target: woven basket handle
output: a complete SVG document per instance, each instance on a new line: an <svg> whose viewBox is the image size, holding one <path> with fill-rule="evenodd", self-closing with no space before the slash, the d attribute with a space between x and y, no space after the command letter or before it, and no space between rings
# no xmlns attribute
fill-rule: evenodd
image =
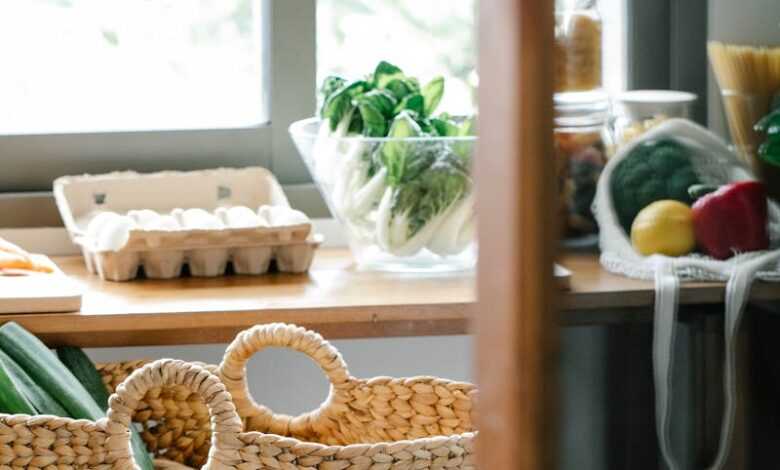
<svg viewBox="0 0 780 470"><path fill-rule="evenodd" d="M279 323L258 325L240 333L228 347L218 370L218 374L232 396L237 409L242 418L248 418L248 428L281 435L306 435L311 429L311 425L331 404L341 401L339 397L345 387L349 385L351 380L347 367L338 351L318 334L298 326ZM327 377L331 384L328 399L315 410L295 417L275 413L267 407L257 404L251 396L246 379L246 365L251 356L267 347L284 347L303 353L316 362Z"/></svg>
<svg viewBox="0 0 780 470"><path fill-rule="evenodd" d="M123 382L119 385L109 400L106 428L108 435L107 446L116 454L117 468L134 468L131 449L129 428L132 414L149 389L157 387L179 385L186 387L203 398L209 411L212 431L212 443L209 455L209 462L213 465L219 462L229 462L232 458L228 453L228 448L236 448L238 442L237 435L242 431L242 424L229 394L219 378L201 366L177 360L165 359L156 361L136 370Z"/></svg>

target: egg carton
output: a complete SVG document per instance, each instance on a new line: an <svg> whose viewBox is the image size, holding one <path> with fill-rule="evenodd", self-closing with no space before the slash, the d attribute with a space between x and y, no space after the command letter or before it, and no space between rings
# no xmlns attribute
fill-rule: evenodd
<svg viewBox="0 0 780 470"><path fill-rule="evenodd" d="M108 213L125 214L130 212L148 210L163 214L174 214L191 209L201 209L225 218L226 210L241 206L292 210L282 188L272 174L263 168L254 167L242 169L220 169L186 172L163 172L147 174L132 172L118 172L101 175L65 176L54 181L54 195L60 213L71 238L81 248L87 268L104 279L112 281L126 281L136 278L141 266L147 278L167 279L181 276L183 264L187 264L192 276L219 276L225 274L228 263L232 264L234 273L258 275L268 272L272 259L281 272L304 272L309 269L315 251L323 241L321 236L312 234L311 221L297 219L289 225L263 226L221 226L217 228L193 228L185 226L172 229L148 229L137 226L128 227L122 234L120 246L105 243L88 231L91 221Z"/></svg>
<svg viewBox="0 0 780 470"><path fill-rule="evenodd" d="M314 237L306 242L281 245L211 248L203 248L187 250L160 250L104 252L95 252L82 249L88 271L106 280L115 281L128 281L136 278L139 272L139 268L143 266L145 277L152 279L169 279L181 276L183 265L187 265L191 275L198 277L214 277L224 275L230 262L235 274L250 275L258 275L267 273L274 259L278 272L301 273L308 271L313 259L314 253L321 241L321 237Z"/></svg>

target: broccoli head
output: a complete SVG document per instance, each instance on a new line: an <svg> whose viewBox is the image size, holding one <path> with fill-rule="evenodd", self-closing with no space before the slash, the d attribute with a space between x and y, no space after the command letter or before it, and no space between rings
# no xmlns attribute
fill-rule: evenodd
<svg viewBox="0 0 780 470"><path fill-rule="evenodd" d="M669 199L679 201L689 205L693 202L688 193L688 187L700 183L691 163L691 151L676 141L668 139L640 143L617 165L612 175L611 188L613 203L621 225L628 234L635 217L643 208L655 201Z"/></svg>

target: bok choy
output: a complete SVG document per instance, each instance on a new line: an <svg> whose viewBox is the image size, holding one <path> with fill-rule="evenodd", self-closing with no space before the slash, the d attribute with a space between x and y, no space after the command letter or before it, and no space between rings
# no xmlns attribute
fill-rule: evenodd
<svg viewBox="0 0 780 470"><path fill-rule="evenodd" d="M397 256L412 256L425 249L442 256L456 255L467 248L474 240L475 226L473 183L470 172L474 140L466 138L476 135L474 118L454 118L445 113L434 114L444 95L446 81L438 76L421 86L419 80L406 74L395 65L382 61L369 76L351 82L339 77L327 77L321 87L322 104L320 108L321 128L314 146L315 175L331 192L334 209L350 231L378 245L382 250Z"/></svg>

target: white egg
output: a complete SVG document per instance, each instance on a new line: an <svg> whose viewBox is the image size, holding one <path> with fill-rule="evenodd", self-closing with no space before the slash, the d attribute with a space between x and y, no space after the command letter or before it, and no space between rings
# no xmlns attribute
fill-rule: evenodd
<svg viewBox="0 0 780 470"><path fill-rule="evenodd" d="M198 229L211 230L224 228L224 224L214 215L200 208L186 209L181 214L181 219L185 228L190 229Z"/></svg>
<svg viewBox="0 0 780 470"><path fill-rule="evenodd" d="M90 220L86 230L86 235L94 241L97 241L104 227L116 221L121 217L119 214L112 212L100 212Z"/></svg>
<svg viewBox="0 0 780 470"><path fill-rule="evenodd" d="M257 213L260 218L266 222L268 226L273 226L272 211L273 207L269 205L263 205L258 208Z"/></svg>
<svg viewBox="0 0 780 470"><path fill-rule="evenodd" d="M297 210L288 207L263 205L258 210L258 214L261 218L265 218L268 222L270 226L276 227L302 224L309 223L310 219L303 213Z"/></svg>
<svg viewBox="0 0 780 470"><path fill-rule="evenodd" d="M136 223L140 228L147 229L151 226L156 225L158 220L160 219L161 215L156 212L152 210L146 209L139 210L132 210L127 213L127 216L131 217Z"/></svg>
<svg viewBox="0 0 780 470"><path fill-rule="evenodd" d="M292 225L307 224L311 222L308 216L302 212L294 209L289 208L286 213L285 218L287 225Z"/></svg>
<svg viewBox="0 0 780 470"><path fill-rule="evenodd" d="M177 219L171 215L162 215L154 221L148 225L143 228L149 230L159 230L172 231L179 230L181 227Z"/></svg>
<svg viewBox="0 0 780 470"><path fill-rule="evenodd" d="M268 225L265 220L260 217L253 211L247 207L243 206L236 206L224 210L223 215L227 225L232 228L248 228Z"/></svg>
<svg viewBox="0 0 780 470"><path fill-rule="evenodd" d="M137 227L134 220L126 216L119 216L102 227L96 240L96 247L98 251L118 251L125 246L129 238L130 231Z"/></svg>

